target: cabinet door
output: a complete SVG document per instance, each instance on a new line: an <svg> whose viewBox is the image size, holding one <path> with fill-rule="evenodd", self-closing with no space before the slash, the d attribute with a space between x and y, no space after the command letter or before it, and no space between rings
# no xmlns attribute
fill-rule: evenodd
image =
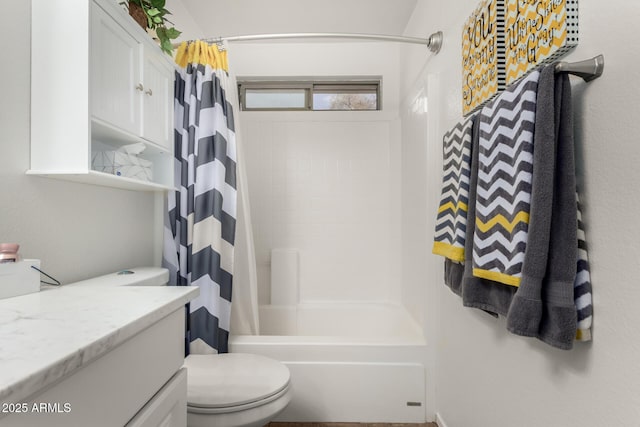
<svg viewBox="0 0 640 427"><path fill-rule="evenodd" d="M167 60L158 53L145 49L144 74L143 129L142 134L143 138L172 150L173 132L173 103L174 81L174 70L167 64Z"/></svg>
<svg viewBox="0 0 640 427"><path fill-rule="evenodd" d="M136 135L140 135L142 82L140 68L142 45L128 33L102 9L94 4L92 8L91 55L91 101L93 117L99 119Z"/></svg>

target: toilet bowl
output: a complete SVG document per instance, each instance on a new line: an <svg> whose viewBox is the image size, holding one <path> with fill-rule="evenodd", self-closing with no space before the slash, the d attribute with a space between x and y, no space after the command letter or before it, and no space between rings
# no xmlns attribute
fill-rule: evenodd
<svg viewBox="0 0 640 427"><path fill-rule="evenodd" d="M187 399L187 427L263 427L287 406L291 399L290 376L288 368L280 362L263 356L237 353L211 355L188 355L184 365L187 369L188 392Z"/></svg>

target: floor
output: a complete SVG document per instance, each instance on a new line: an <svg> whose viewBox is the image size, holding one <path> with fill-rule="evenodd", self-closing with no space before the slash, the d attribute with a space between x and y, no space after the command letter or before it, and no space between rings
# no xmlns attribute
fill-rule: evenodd
<svg viewBox="0 0 640 427"><path fill-rule="evenodd" d="M320 423L301 423L295 422L291 423L287 422L272 422L264 427L438 427L436 423L422 423L418 424L396 423Z"/></svg>

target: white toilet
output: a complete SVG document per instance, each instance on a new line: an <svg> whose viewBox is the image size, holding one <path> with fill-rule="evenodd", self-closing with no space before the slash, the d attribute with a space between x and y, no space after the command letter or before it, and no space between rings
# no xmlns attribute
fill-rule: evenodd
<svg viewBox="0 0 640 427"><path fill-rule="evenodd" d="M290 380L290 372L285 365L277 361L263 356L237 353L229 353L214 355L188 355L184 365L187 369L188 390L187 403L187 427L263 427L287 406L291 399Z"/></svg>
<svg viewBox="0 0 640 427"><path fill-rule="evenodd" d="M188 355L184 364L187 369L187 427L262 427L267 424L289 404L291 397L289 368L277 361L263 356L237 353L214 355ZM106 275L99 278L90 279L93 285L112 286L158 286L167 285L169 272L163 268L141 267Z"/></svg>

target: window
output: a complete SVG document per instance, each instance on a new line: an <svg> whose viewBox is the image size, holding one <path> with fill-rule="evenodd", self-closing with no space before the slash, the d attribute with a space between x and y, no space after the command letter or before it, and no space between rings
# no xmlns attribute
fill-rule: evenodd
<svg viewBox="0 0 640 427"><path fill-rule="evenodd" d="M238 87L240 99L241 109L247 111L327 111L381 110L380 92L381 77L364 79L360 78L328 79L294 79L288 80L284 78L258 79L238 78Z"/></svg>
<svg viewBox="0 0 640 427"><path fill-rule="evenodd" d="M292 88L247 88L244 92L243 100L244 98L245 109L251 110L278 109L295 110L300 109L305 110L307 105L307 99L308 97L306 89Z"/></svg>

